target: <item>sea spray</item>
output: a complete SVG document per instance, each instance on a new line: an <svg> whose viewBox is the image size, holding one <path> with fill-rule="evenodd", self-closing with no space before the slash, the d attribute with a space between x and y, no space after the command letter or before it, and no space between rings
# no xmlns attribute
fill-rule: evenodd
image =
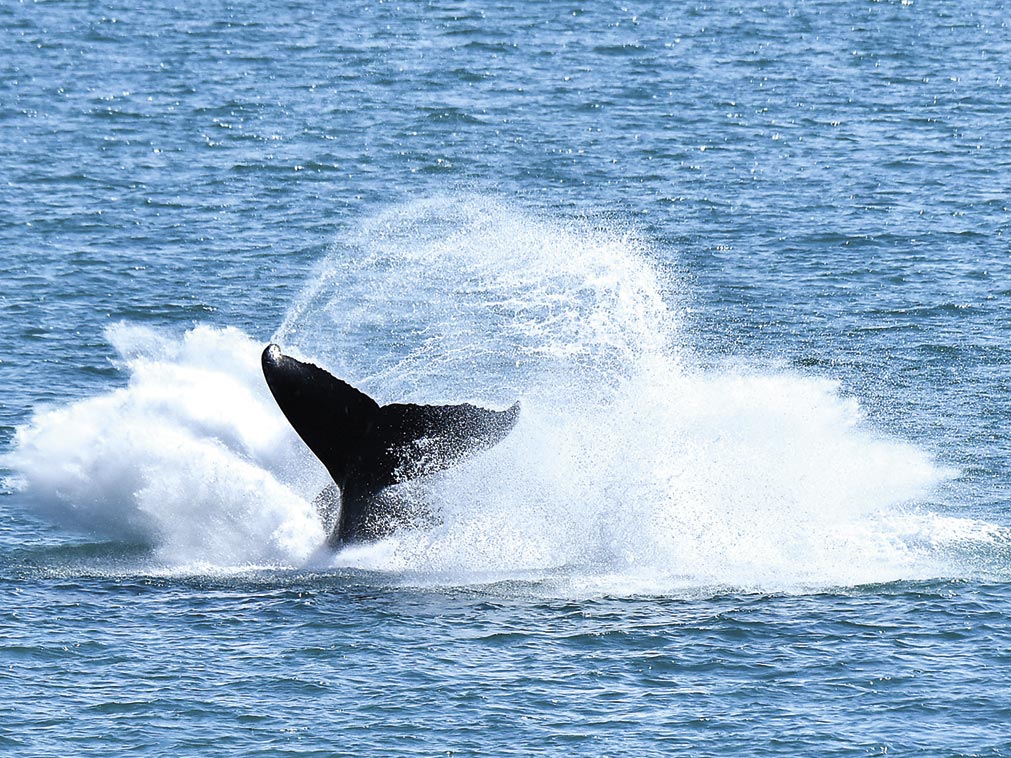
<svg viewBox="0 0 1011 758"><path fill-rule="evenodd" d="M533 410L499 450L447 474L438 488L444 524L431 532L403 535L401 569L424 567L445 576L479 570L488 576L579 567L578 574L649 577L654 591L686 582L785 589L803 584L854 584L919 576L943 570L929 555L904 539L906 526L891 518L927 495L944 474L917 448L878 436L863 426L856 403L840 396L833 383L792 375L695 374L686 376L648 374L626 380L611 403L562 417ZM607 591L622 591L620 580Z"/></svg>
<svg viewBox="0 0 1011 758"><path fill-rule="evenodd" d="M277 335L327 359L379 395L433 403L455 398L504 403L523 397L521 422L505 442L412 494L434 499L443 523L432 531L405 533L386 567L470 576L583 566L594 572L645 572L661 583L682 575L702 581L785 585L800 581L847 583L937 572L939 566L881 523L885 515L920 502L948 473L915 447L877 435L867 427L856 399L843 397L836 383L795 374L702 368L680 348L679 284L634 235L585 223L552 221L479 198L427 200L389 209L339 245Z"/></svg>
<svg viewBox="0 0 1011 758"><path fill-rule="evenodd" d="M29 426L20 428L9 464L19 472L25 496L42 513L67 526L115 538L151 543L164 561L181 565L192 561L223 565L298 562L308 557L322 538L322 530L304 496L305 482L299 475L319 466L309 461L273 404L259 374L257 345L237 330L197 327L178 340L143 327L116 325L107 333L131 379L125 387L62 407L38 410Z"/></svg>
<svg viewBox="0 0 1011 758"><path fill-rule="evenodd" d="M406 529L378 545L355 546L329 558L316 551L324 537L310 502L327 477L275 408L258 371L260 344L234 329L197 328L180 337L124 325L108 334L130 376L127 387L62 408L42 410L20 432L11 462L33 502L60 523L150 541L162 561L179 564L349 565L402 573L413 581L462 584L518 577L610 592L662 592L699 585L770 588L851 584L940 575L954 570L939 545L964 532L946 521L936 539L923 537L939 522L921 506L948 472L917 447L874 433L858 407L835 383L794 373L705 368L680 348L679 285L635 236L584 222L550 220L478 198L422 201L394 208L368 221L324 260L274 336L285 348L317 362L385 402L474 402L494 408L522 399L521 421L506 441L442 475L400 485L400 496L427 503L439 520L430 530Z"/></svg>
<svg viewBox="0 0 1011 758"><path fill-rule="evenodd" d="M585 392L601 398L645 356L678 353L678 320L667 299L675 297L674 286L651 264L648 249L628 232L573 222L551 222L481 197L431 199L395 207L364 223L357 232L342 240L292 307L274 339L318 357L339 374L381 400L442 402L452 398L503 403L534 393L553 396L559 402Z"/></svg>

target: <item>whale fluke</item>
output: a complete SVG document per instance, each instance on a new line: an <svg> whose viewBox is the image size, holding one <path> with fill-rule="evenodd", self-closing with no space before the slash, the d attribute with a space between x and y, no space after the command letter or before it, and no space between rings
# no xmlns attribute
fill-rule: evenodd
<svg viewBox="0 0 1011 758"><path fill-rule="evenodd" d="M519 417L519 402L504 411L494 411L467 404L439 406L395 403L382 406L364 393L313 364L284 355L276 344L269 344L262 353L262 370L273 397L299 436L326 467L339 492L339 511L327 541L332 548L351 542L378 538L398 525L396 509L385 507L377 495L393 484L446 469L475 452L493 446L507 435ZM316 500L331 510L337 494L330 486Z"/></svg>

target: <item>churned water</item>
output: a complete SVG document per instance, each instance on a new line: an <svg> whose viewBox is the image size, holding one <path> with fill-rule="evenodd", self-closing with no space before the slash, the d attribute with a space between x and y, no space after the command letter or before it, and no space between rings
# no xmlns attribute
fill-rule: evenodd
<svg viewBox="0 0 1011 758"><path fill-rule="evenodd" d="M0 476L0 752L21 756L82 755L1011 755L1011 380L1011 329L1009 13L1001 3L851 2L663 4L210 2L185 6L155 2L10 2L0 7ZM437 513L438 524L331 554L312 501L328 477L278 411L260 375L259 353L269 339L388 402L524 404L518 426L500 445L440 475L402 485L404 495Z"/></svg>

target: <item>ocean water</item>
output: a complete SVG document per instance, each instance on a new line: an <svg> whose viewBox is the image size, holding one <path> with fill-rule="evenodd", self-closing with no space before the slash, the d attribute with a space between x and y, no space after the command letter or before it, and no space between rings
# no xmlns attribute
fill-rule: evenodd
<svg viewBox="0 0 1011 758"><path fill-rule="evenodd" d="M9 1L0 5L0 718L0 754L22 756L668 755L1011 756L1011 212L1011 11L1002 2L470 3ZM441 475L404 484L402 495L438 513L438 525L330 553L312 499L328 478L279 413L260 375L259 353L269 340L322 365L384 402L524 404L518 426L502 444Z"/></svg>

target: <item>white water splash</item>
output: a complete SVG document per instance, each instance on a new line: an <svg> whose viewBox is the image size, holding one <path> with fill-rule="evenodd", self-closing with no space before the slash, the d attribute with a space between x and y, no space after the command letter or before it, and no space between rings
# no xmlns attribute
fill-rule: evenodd
<svg viewBox="0 0 1011 758"><path fill-rule="evenodd" d="M355 546L333 557L317 552L323 536L309 501L327 479L276 409L259 375L259 345L237 330L196 329L177 339L124 325L109 332L131 375L127 388L62 408L42 411L21 431L9 464L21 474L23 493L60 523L150 542L168 563L228 566L244 563L349 565L409 575L410 581L463 585L518 577L593 592L668 592L703 586L782 589L958 575L944 546L992 535L977 522L933 516L923 504L950 473L913 445L881 436L868 426L855 399L843 397L835 383L786 372L699 369L678 350L677 283L659 275L644 247L629 236L580 224L552 223L484 200L417 202L375 218L324 263L277 333L283 345L319 362L384 401L524 403L519 425L502 444L439 476L404 485L407 496L425 500L442 519L429 531L404 531L378 545Z"/></svg>
<svg viewBox="0 0 1011 758"><path fill-rule="evenodd" d="M218 565L304 561L322 537L322 530L305 498L299 495L306 463L287 424L276 408L260 377L258 346L238 330L198 327L176 340L141 327L118 325L107 332L131 376L127 387L67 406L38 411L29 426L20 429L8 464L19 472L24 494L40 512L67 526L116 538L155 544L162 559L173 563L208 562Z"/></svg>

